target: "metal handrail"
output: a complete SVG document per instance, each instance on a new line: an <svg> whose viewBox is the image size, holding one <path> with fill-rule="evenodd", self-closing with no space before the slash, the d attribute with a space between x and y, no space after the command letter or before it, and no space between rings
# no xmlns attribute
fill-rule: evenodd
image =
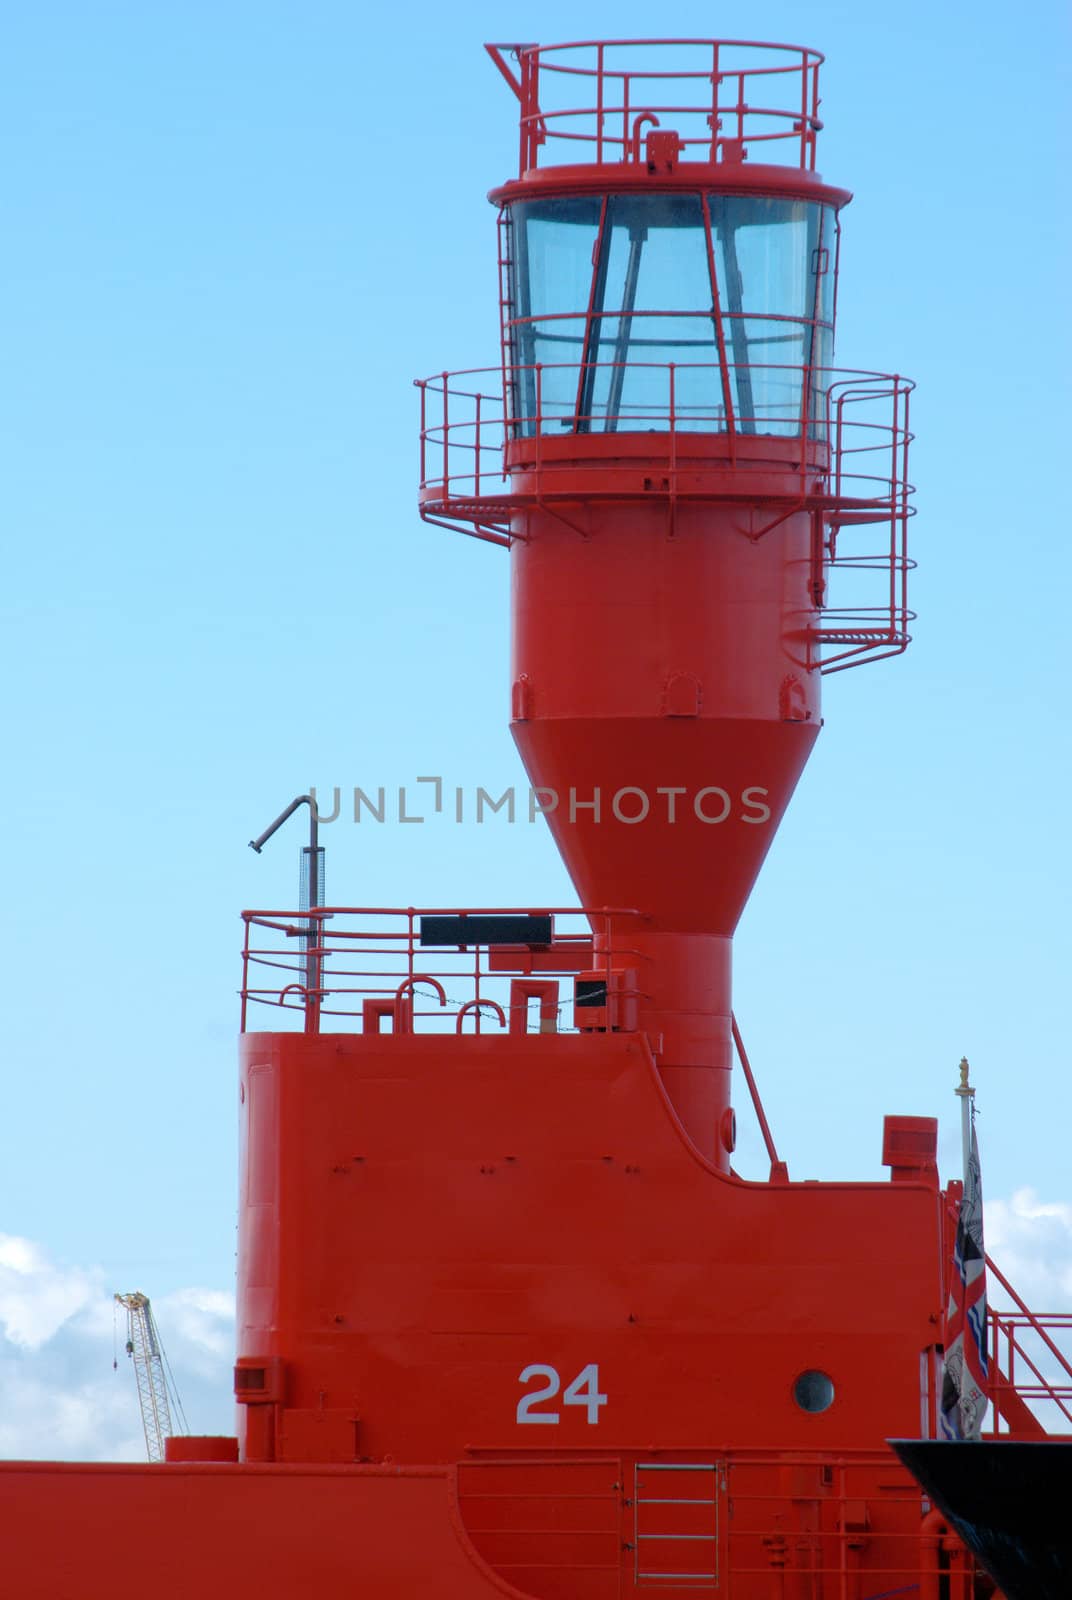
<svg viewBox="0 0 1072 1600"><path fill-rule="evenodd" d="M991 1382L991 1397L998 1411L1000 1394L1011 1391L1023 1399L1054 1404L1067 1421L1072 1425L1072 1411L1066 1401L1072 1404L1072 1361L1050 1336L1048 1329L1064 1330L1072 1342L1072 1313L1056 1312L1036 1313L1029 1308L989 1254L984 1253L987 1271L1015 1303L1016 1309L1010 1312L988 1304L988 1319L990 1326L990 1344L994 1376ZM1017 1333L1027 1330L1035 1336L1058 1365L1066 1380L1062 1382L1047 1378ZM1036 1382L1028 1385L1016 1379L1016 1358L1027 1367ZM1000 1365L1004 1340L1005 1369Z"/></svg>
<svg viewBox="0 0 1072 1600"><path fill-rule="evenodd" d="M605 471L602 425L607 419L599 407L583 413L545 401L549 380L556 372L641 373L664 385L665 400L647 399L615 420L614 439L639 433L657 454L660 437L677 435L696 446L741 435L742 424L750 425L746 437L758 453L752 457L735 449L731 464L746 471L771 471L771 463L761 455L764 443L804 439L816 448L816 459L807 465L806 477L827 479L826 498L862 510L895 507L906 517L913 515L914 486L905 478L906 450L912 439L907 408L913 382L900 376L837 368L812 368L813 400L822 404L804 419L796 395L776 409L736 415L733 430L720 400L701 406L681 401L681 382L693 375L711 374L713 397L721 394L722 367L716 362L629 362L516 364L505 368L508 393L525 374L533 376L537 403L533 416L508 417L501 388L482 388L477 380L502 377L500 368L467 369L415 381L421 396L421 491L444 504L486 501L489 511L518 496L488 485L505 484L510 470L509 450L539 452L541 438L577 439L571 469ZM727 363L731 375L746 370L752 376L802 387L803 367L797 363ZM889 407L888 415L862 414L867 407ZM829 464L819 458L827 445Z"/></svg>
<svg viewBox="0 0 1072 1600"><path fill-rule="evenodd" d="M1013 1303L1013 1310L995 1307L988 1296L987 1313L990 1364L989 1397L997 1413L1003 1411L1000 1403L1002 1395L1013 1394L1024 1402L1032 1401L1053 1404L1071 1424L1072 1413L1065 1401L1072 1403L1072 1312L1035 1312L1026 1303L991 1255L983 1249L987 1277L997 1283ZM1030 1331L1056 1363L1067 1382L1047 1378L1019 1336L1024 1331ZM958 1201L947 1194L945 1207L950 1240L955 1232L959 1215ZM1037 1382L1026 1384L1018 1381L1015 1368L1017 1357L1026 1366ZM1050 1335L1049 1329L1065 1331L1070 1338L1069 1353L1065 1353ZM1003 1339L1006 1370L1002 1369Z"/></svg>
<svg viewBox="0 0 1072 1600"><path fill-rule="evenodd" d="M744 363L566 362L473 369L417 381L421 396L421 514L425 520L504 545L524 536L512 515L519 507L615 498L633 491L648 501L753 499L773 511L766 532L796 510L814 513L816 615L807 633L812 660L827 674L904 651L915 615L908 605L907 525L915 510L908 472L910 379L853 369L809 368L797 363L748 363L749 385L737 382ZM634 411L618 405L613 425L599 408L578 414L574 403L547 404L563 372L571 378L563 393L593 395L597 373L608 393L627 374L638 375L648 394ZM791 390L778 414L743 414L723 404L727 382L760 395L768 382ZM827 608L827 572L875 572L867 602ZM842 529L859 525L872 530L864 548L841 542ZM506 398L527 390L532 415L511 416ZM702 408L681 398L703 386L711 397ZM664 487L652 489L652 462ZM615 472L607 474L607 455L615 457Z"/></svg>
<svg viewBox="0 0 1072 1600"><path fill-rule="evenodd" d="M985 1252L985 1261L987 1270L998 1282L1015 1303L1019 1317L1038 1334L1053 1356L1057 1359L1071 1382L1072 1380L1072 1363L1046 1334L1037 1314L1028 1307L989 1254ZM1060 1325L1065 1325L1062 1313L1049 1313L1044 1314L1047 1320L1052 1319Z"/></svg>
<svg viewBox="0 0 1072 1600"><path fill-rule="evenodd" d="M583 1528L591 1553L589 1570L607 1570L616 1593L620 1549L631 1552L632 1581L639 1589L723 1593L729 1576L756 1594L819 1593L833 1600L856 1600L860 1596L938 1594L940 1572L946 1576L951 1594L967 1595L975 1566L966 1549L924 1517L923 1491L887 1450L837 1449L729 1449L713 1453L663 1446L654 1462L649 1455L628 1460L629 1490L622 1501L622 1458L587 1457L583 1487L572 1491L556 1472L554 1506L585 1501L586 1519L570 1518L570 1528ZM568 1579L570 1557L562 1552L560 1525L546 1516L521 1515L508 1527L484 1515L490 1496L508 1492L512 1504L548 1503L546 1486L532 1483L532 1462L525 1462L517 1486L505 1481L503 1460L474 1454L456 1469L457 1502L464 1525L478 1547L490 1536L500 1562L509 1562L512 1540L519 1542L518 1557L531 1564L533 1542L541 1542L540 1567ZM778 1487L781 1473L793 1474L793 1503L803 1515L787 1523L784 1498ZM679 1551L666 1568L645 1559L652 1547ZM642 1493L644 1474L661 1474L663 1482L653 1496ZM881 1503L883 1515L861 1526L860 1507ZM682 1494L673 1481L675 1474L704 1486ZM688 1559L692 1549L710 1552L710 1566ZM660 1504L660 1521L653 1527L647 1519L653 1500ZM605 1487L591 1479L593 1467L607 1468ZM601 1504L609 1514L599 1521Z"/></svg>
<svg viewBox="0 0 1072 1600"><path fill-rule="evenodd" d="M640 138L646 129L660 130L668 117L685 158L711 163L743 160L752 146L760 148L762 160L775 159L788 148L800 170L814 170L820 121L818 76L823 54L806 47L743 40L667 39L587 41L553 45L493 44L486 48L520 103L519 174L557 161L629 164L644 159Z"/></svg>
<svg viewBox="0 0 1072 1600"><path fill-rule="evenodd" d="M591 952L589 970L606 974L609 989L611 974L637 966L630 933L638 914L615 908L449 908L384 908L328 906L301 911L264 909L243 911L242 1032L247 1030L251 1005L302 1013L307 1031L318 1032L322 1018L361 1018L369 1001L405 1014L407 1032L421 1020L437 1019L437 1031L456 1030L458 1019L476 1013L478 1021L483 1010L502 1015L512 977L528 976L532 969L523 958L512 968L507 957L512 948L474 942L465 946L427 946L420 944L420 919L427 916L548 915L557 920L553 948L563 959L559 974L576 972L578 958ZM433 1005L420 1006L422 982L436 992ZM311 960L319 977L319 988L302 981ZM559 1017L573 1004L571 994L558 1005ZM309 940L307 950L292 949L300 937ZM622 1000L636 998L635 992L618 989ZM489 950L502 951L493 966ZM314 922L318 931L314 939L308 931Z"/></svg>

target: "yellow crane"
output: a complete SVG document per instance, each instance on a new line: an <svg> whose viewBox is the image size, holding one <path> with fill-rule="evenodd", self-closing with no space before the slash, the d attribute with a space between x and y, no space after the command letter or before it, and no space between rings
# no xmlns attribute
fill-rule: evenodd
<svg viewBox="0 0 1072 1600"><path fill-rule="evenodd" d="M125 1348L134 1368L148 1459L151 1463L165 1460L165 1440L177 1432L188 1433L189 1429L153 1315L149 1298L140 1291L126 1294L116 1294L113 1299L127 1311L127 1338Z"/></svg>

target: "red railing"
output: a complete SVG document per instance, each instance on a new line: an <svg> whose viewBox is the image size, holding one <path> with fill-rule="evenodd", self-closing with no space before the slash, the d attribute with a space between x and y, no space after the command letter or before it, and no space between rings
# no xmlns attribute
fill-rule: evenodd
<svg viewBox="0 0 1072 1600"><path fill-rule="evenodd" d="M694 478L699 453L708 456L712 465L769 474L781 441L807 441L808 449L787 452L810 499L838 512L842 522L882 520L891 510L907 520L915 487L907 480L911 379L853 369L806 369L797 364L727 364L734 385L738 371L749 373L753 394L773 393L767 408L737 415L730 430L723 402L723 368L717 363L578 363L574 361L445 372L414 382L420 393L420 483L422 507L443 515L460 515L462 507L474 506L504 525L512 508L526 503L522 493L507 486L509 470L523 462L526 472L562 463L562 441L575 441L571 465L594 479L587 491L579 478L572 495L599 494L594 478L606 476L607 437L641 436L653 454L664 453L673 472L673 453L690 455L686 472ZM611 419L602 409L581 412L554 397L559 373L573 377L583 370L598 377L620 372L644 392ZM528 404L504 406L503 379L508 396L526 389ZM726 481L725 496L740 499L743 485ZM693 495L710 498L713 490L703 483ZM669 493L689 492L671 477ZM813 487L818 472L824 484Z"/></svg>
<svg viewBox="0 0 1072 1600"><path fill-rule="evenodd" d="M520 102L520 174L548 164L629 163L645 159L647 138L652 129L676 133L683 158L707 163L752 161L789 163L808 171L815 169L817 135L820 130L818 77L823 55L809 48L752 41L673 39L641 41L593 41L543 46L519 44L487 45L488 52Z"/></svg>
<svg viewBox="0 0 1072 1600"><path fill-rule="evenodd" d="M1072 1362L1064 1350L1072 1351L1072 1312L1035 1313L1031 1311L988 1253L985 1261L989 1279L997 1282L1012 1302L1013 1309L998 1308L988 1301L991 1415L990 1435L1017 1431L1016 1400L1022 1403L1042 1425L1052 1421L1056 1427L1045 1428L1045 1432L1072 1433ZM1065 1350L1054 1336L1063 1339Z"/></svg>
<svg viewBox="0 0 1072 1600"><path fill-rule="evenodd" d="M984 1251L987 1280L988 1397L990 1405L984 1427L984 1437L1010 1436L1022 1439L1072 1435L1072 1312L1033 1312L990 1254ZM955 1181L945 1195L945 1233L947 1254L942 1281L956 1274L953 1252L963 1186ZM1010 1304L996 1305L995 1284Z"/></svg>
<svg viewBox="0 0 1072 1600"><path fill-rule="evenodd" d="M935 1511L925 1512L921 1489L888 1451L732 1450L709 1456L662 1446L658 1453L572 1456L531 1451L522 1456L474 1451L456 1469L457 1506L467 1534L486 1561L525 1593L571 1594L583 1569L585 1594L596 1600L618 1600L626 1591L809 1597L837 1600L911 1595L920 1600L968 1600L976 1592L974 1560Z"/></svg>
<svg viewBox="0 0 1072 1600"><path fill-rule="evenodd" d="M971 1600L975 1565L970 1554L941 1521L925 1519L920 1488L888 1451L729 1451L724 1463L726 1587L733 1593L740 1582L748 1592L823 1596L825 1600L860 1600L860 1596L893 1596Z"/></svg>
<svg viewBox="0 0 1072 1600"><path fill-rule="evenodd" d="M811 639L820 652L823 672L828 673L903 652L910 640L909 626L916 614L908 607L908 573L916 565L907 552L907 522L915 512L910 500L915 490L907 477L909 446L913 436L908 422L912 382L895 375L870 378L858 373L847 376L833 373L824 397L831 449L830 502L822 514L827 529L824 554L828 572L840 574L837 584L845 591L862 574L878 573L883 589L879 605L824 605L821 625L812 630ZM873 528L876 542L866 551L840 543L843 528ZM865 576L862 587L872 594L874 580Z"/></svg>
<svg viewBox="0 0 1072 1600"><path fill-rule="evenodd" d="M507 912L500 909L320 907L310 911L245 910L241 1026L247 1031L252 1007L263 1007L261 1026L286 1026L277 1013L290 1014L306 1033L318 1033L326 1019L358 1019L364 1031L379 1031L382 1020L401 1032L526 1031L530 1001L537 1000L542 1029L574 1030L572 987L560 994L554 974L602 974L620 1004L636 997L611 983L611 974L635 967L630 936L636 914L608 909L546 908ZM458 946L422 943L422 918L516 916L551 918L554 933L550 945L529 946L474 942Z"/></svg>
<svg viewBox="0 0 1072 1600"><path fill-rule="evenodd" d="M813 583L820 615L809 633L813 655L825 673L903 651L910 639L907 532L914 489L908 477L910 379L854 370L749 364L749 393L785 397L728 422L722 399L727 382L739 391L737 364L697 363L560 363L443 373L420 382L420 510L426 520L507 546L512 539L511 514L528 505L641 495L648 503L753 498L772 509L771 528L791 512L807 509L818 518ZM554 396L579 389L574 379L586 369L610 391L612 373L624 374L644 395L609 418L603 410L584 414ZM657 462L661 489L652 489L651 462Z"/></svg>

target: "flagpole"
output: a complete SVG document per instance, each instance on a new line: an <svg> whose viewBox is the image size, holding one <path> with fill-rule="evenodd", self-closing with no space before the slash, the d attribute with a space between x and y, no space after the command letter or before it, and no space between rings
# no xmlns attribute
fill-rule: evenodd
<svg viewBox="0 0 1072 1600"><path fill-rule="evenodd" d="M970 1085L968 1060L962 1057L960 1064L960 1085L955 1091L961 1102L964 1169L964 1187L957 1233L956 1259L960 1278L958 1290L958 1339L960 1360L957 1381L960 1414L959 1437L978 1440L988 1405L989 1377L985 1256L981 1180L974 1126L974 1088Z"/></svg>
<svg viewBox="0 0 1072 1600"><path fill-rule="evenodd" d="M966 1057L962 1057L959 1065L960 1075L960 1085L955 1091L961 1103L963 1172L965 1187L967 1184L970 1153L971 1131L975 1089L969 1083L969 1064Z"/></svg>

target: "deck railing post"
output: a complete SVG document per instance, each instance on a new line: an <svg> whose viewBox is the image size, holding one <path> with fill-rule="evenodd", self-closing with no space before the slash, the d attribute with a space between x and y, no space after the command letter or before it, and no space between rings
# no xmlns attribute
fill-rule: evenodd
<svg viewBox="0 0 1072 1600"><path fill-rule="evenodd" d="M535 367L536 381L535 425L536 439L536 458L538 469L542 464L543 416L542 409L542 363L537 363Z"/></svg>
<svg viewBox="0 0 1072 1600"><path fill-rule="evenodd" d="M426 419L426 384L422 379L418 384L420 395L420 489L424 488L427 480L426 463L427 424Z"/></svg>
<svg viewBox="0 0 1072 1600"><path fill-rule="evenodd" d="M596 155L597 163L602 164L603 160L604 74L604 58L605 44L601 41L597 46L597 104L596 111L597 121L596 144Z"/></svg>
<svg viewBox="0 0 1072 1600"><path fill-rule="evenodd" d="M480 498L481 468L480 464L481 450L481 407L482 395L478 392L475 398L475 497Z"/></svg>
<svg viewBox="0 0 1072 1600"><path fill-rule="evenodd" d="M250 929L250 917L243 913L244 931L241 1004L240 1032L244 1033L246 1029L248 996L249 945Z"/></svg>

